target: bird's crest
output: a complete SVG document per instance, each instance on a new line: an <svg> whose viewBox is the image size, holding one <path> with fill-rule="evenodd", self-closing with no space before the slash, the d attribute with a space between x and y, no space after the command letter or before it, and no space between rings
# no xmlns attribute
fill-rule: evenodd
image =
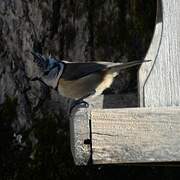
<svg viewBox="0 0 180 180"><path fill-rule="evenodd" d="M59 61L54 58L50 57L52 56L46 57L44 57L44 56L40 54L35 52L30 52L32 53L34 57L34 61L38 66L42 74L42 76L40 77L43 82L47 84L47 85L52 87L55 88L60 77L61 77L64 67L64 66L63 62Z"/></svg>

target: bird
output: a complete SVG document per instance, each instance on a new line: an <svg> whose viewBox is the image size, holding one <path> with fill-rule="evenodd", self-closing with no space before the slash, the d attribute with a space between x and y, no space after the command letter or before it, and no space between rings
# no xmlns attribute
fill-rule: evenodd
<svg viewBox="0 0 180 180"><path fill-rule="evenodd" d="M139 65L150 60L138 60L125 63L118 63L98 61L88 62L72 62L61 60L51 57L52 56L47 57L37 52L31 52L34 57L34 61L39 68L41 73L40 77L33 77L31 81L38 80L47 86L58 91L59 94L65 97L76 100L72 108L76 105L80 103L87 103L83 100L88 97L95 97L102 94L105 89L109 88L112 84L115 78L120 72L122 70L135 66Z"/></svg>

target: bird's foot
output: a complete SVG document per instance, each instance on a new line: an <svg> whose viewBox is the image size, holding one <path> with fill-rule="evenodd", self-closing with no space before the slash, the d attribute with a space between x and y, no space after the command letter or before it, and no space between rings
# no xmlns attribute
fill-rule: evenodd
<svg viewBox="0 0 180 180"><path fill-rule="evenodd" d="M81 107L86 108L90 107L89 106L89 103L81 99L79 100L77 100L73 102L70 108L70 114L74 108L78 105Z"/></svg>

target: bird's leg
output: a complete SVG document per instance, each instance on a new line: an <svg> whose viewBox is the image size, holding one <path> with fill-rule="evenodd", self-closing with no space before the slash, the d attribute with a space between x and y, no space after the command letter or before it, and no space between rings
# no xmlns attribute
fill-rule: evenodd
<svg viewBox="0 0 180 180"><path fill-rule="evenodd" d="M84 105L83 108L85 106L87 109L89 107L89 103L83 100L90 96L94 94L95 92L95 90L86 95L82 97L77 100L75 100L72 104L70 108L70 113L74 107L78 105L83 104Z"/></svg>

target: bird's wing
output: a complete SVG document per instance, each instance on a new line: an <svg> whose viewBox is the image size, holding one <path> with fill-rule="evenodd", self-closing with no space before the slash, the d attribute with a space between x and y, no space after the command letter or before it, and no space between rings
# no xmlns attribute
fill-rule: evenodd
<svg viewBox="0 0 180 180"><path fill-rule="evenodd" d="M62 78L65 80L75 80L81 78L90 74L93 73L107 69L107 65L105 64L89 62L85 63L71 63L69 62L65 64L63 73L61 77Z"/></svg>
<svg viewBox="0 0 180 180"><path fill-rule="evenodd" d="M121 63L103 62L96 62L78 63L73 63L67 62L65 65L65 67L63 73L61 77L62 78L66 80L75 80L83 77L88 75L92 73L96 73L96 72L105 70L110 69L114 70L111 72L118 72L121 70L132 67L138 65L142 64L143 62L147 62L149 61L144 61L136 60L138 61L133 61L125 63Z"/></svg>

